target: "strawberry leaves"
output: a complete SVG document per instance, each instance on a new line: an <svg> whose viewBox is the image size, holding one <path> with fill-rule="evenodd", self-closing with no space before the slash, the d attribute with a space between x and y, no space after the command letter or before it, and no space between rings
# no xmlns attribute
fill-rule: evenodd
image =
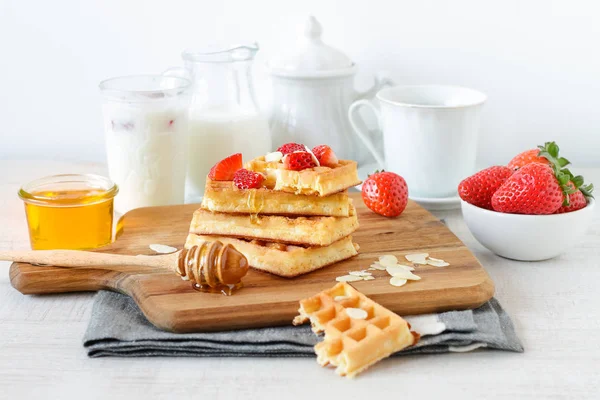
<svg viewBox="0 0 600 400"><path fill-rule="evenodd" d="M565 195L564 197L563 206L570 206L569 195L578 191L579 189L586 197L593 197L591 194L593 190L593 184L584 185L584 178L580 175L574 176L570 170L565 167L571 163L568 159L559 156L559 146L554 142L547 142L542 146L538 146L539 150L538 156L543 157L549 161L556 177Z"/></svg>

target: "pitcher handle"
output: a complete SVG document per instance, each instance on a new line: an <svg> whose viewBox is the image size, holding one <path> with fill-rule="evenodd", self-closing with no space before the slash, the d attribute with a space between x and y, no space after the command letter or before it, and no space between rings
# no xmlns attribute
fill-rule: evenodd
<svg viewBox="0 0 600 400"><path fill-rule="evenodd" d="M384 157L380 154L377 151L369 136L368 132L364 132L360 127L355 120L355 113L363 106L370 108L376 116L379 129L379 131L382 131L381 126L381 115L378 106L371 100L362 99L354 102L349 108L348 115L349 120L354 132L359 138L378 163L381 169L385 169Z"/></svg>

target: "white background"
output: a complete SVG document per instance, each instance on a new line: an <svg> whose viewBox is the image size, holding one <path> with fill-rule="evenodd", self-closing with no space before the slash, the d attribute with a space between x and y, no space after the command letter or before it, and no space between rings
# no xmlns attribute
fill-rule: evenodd
<svg viewBox="0 0 600 400"><path fill-rule="evenodd" d="M358 88L366 88L376 70L388 70L396 82L405 84L432 83L464 85L482 90L490 96L484 112L479 151L479 164L505 163L518 152L549 140L557 140L566 156L579 165L600 166L600 100L600 33L599 12L595 1L455 0L451 1L359 0L332 1L322 0L283 1L246 0L170 0L101 0L90 1L68 0L0 0L0 136L0 158L35 158L104 161L104 150L98 81L108 77L127 74L159 72L180 62L179 55L184 48L212 42L236 42L240 40L257 40L262 46L256 69L258 90L263 107L269 102L269 83L263 66L266 59L293 43L297 24L312 12L323 23L325 41L345 51L359 65Z"/></svg>

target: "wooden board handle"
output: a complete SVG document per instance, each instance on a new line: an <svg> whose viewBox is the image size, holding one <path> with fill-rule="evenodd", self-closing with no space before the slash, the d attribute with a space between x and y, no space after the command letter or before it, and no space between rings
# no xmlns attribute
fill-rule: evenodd
<svg viewBox="0 0 600 400"><path fill-rule="evenodd" d="M175 270L180 252L163 255L154 255L152 256L140 255L135 256L90 252L74 250L35 250L33 251L0 251L0 260L29 263L33 265L69 267L69 268L94 267L105 267L129 265L132 266L141 266L166 269L171 270Z"/></svg>

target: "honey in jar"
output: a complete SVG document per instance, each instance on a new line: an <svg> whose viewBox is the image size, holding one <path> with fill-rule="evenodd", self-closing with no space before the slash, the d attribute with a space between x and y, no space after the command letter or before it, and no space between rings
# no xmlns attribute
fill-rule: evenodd
<svg viewBox="0 0 600 400"><path fill-rule="evenodd" d="M31 246L33 250L60 249L72 249L79 250L96 248L110 243L112 238L113 212L113 200L118 191L117 186L108 179L97 175L81 175L69 174L47 177L31 182L20 189L19 195L24 202L29 231Z"/></svg>

